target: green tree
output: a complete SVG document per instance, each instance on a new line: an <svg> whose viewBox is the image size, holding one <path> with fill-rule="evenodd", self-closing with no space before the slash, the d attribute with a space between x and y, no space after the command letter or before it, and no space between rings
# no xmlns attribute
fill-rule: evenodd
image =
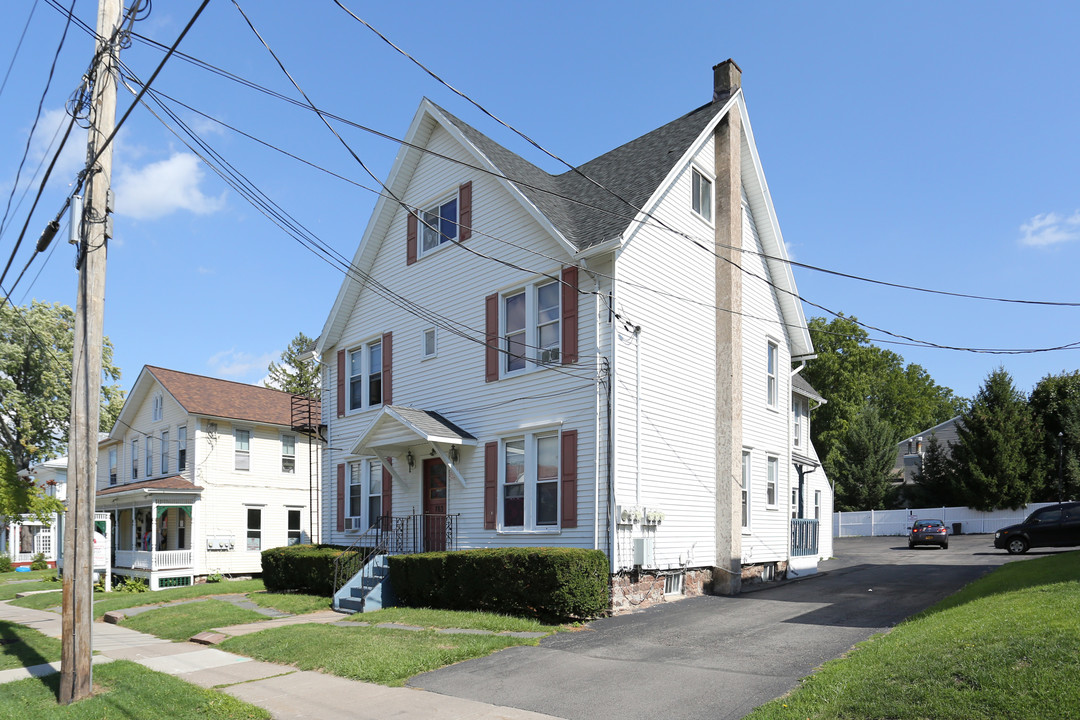
<svg viewBox="0 0 1080 720"><path fill-rule="evenodd" d="M958 483L953 467L949 447L942 444L935 435L931 435L925 447L920 470L914 477L915 491L913 499L916 506L929 507L967 505L967 499Z"/></svg>
<svg viewBox="0 0 1080 720"><path fill-rule="evenodd" d="M1033 415L1024 394L1015 388L1008 372L1001 366L989 375L968 410L961 414L961 421L957 429L959 441L952 445L953 468L969 507L984 511L1021 508L1032 500L1033 491L1042 483L1032 477L1032 465L1038 445L1038 433Z"/></svg>
<svg viewBox="0 0 1080 720"><path fill-rule="evenodd" d="M850 317L841 316L829 321L815 316L808 323L817 355L803 371L803 376L829 402L815 410L811 427L812 439L828 475L834 475L838 467L841 443L855 420L867 406L874 406L882 419L892 426L898 437L905 437L954 417L965 407L965 400L954 395L951 389L936 384L924 368L916 364L905 364L902 356L869 343L869 334Z"/></svg>
<svg viewBox="0 0 1080 720"><path fill-rule="evenodd" d="M300 331L281 355L281 363L270 362L268 368L268 378L263 384L267 387L311 398L319 398L320 378L318 364L310 353L316 341Z"/></svg>
<svg viewBox="0 0 1080 720"><path fill-rule="evenodd" d="M51 523L52 513L65 511L63 504L54 498L48 496L30 480L18 476L14 464L5 451L0 451L0 523L8 524L18 519L20 515L29 514L42 523Z"/></svg>
<svg viewBox="0 0 1080 720"><path fill-rule="evenodd" d="M70 307L57 303L51 304L34 301L28 308L5 303L0 309L0 449L5 450L17 470L27 469L30 465L64 454L68 436L71 397L72 353L74 341L74 312ZM120 370L112 364L113 349L110 341L105 337L102 350L102 401L99 430L108 431L115 422L123 403L123 392L118 384L108 382L120 379Z"/></svg>
<svg viewBox="0 0 1080 720"><path fill-rule="evenodd" d="M896 444L898 437L893 427L882 418L874 406L865 406L849 427L840 444L840 452L835 471L830 476L835 480L838 509L843 511L854 510L885 509L893 488L895 477L893 469L896 457Z"/></svg>
<svg viewBox="0 0 1080 720"><path fill-rule="evenodd" d="M1028 399L1041 435L1039 439L1038 468L1043 480L1043 489L1037 500L1056 499L1058 495L1059 433L1061 446L1062 495L1065 499L1077 497L1080 492L1080 371L1063 372L1059 375L1048 375L1038 382Z"/></svg>

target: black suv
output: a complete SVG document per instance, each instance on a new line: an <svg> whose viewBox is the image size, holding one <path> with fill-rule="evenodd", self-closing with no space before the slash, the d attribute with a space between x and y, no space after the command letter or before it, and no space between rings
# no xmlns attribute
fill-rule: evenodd
<svg viewBox="0 0 1080 720"><path fill-rule="evenodd" d="M1067 502L1042 508L1032 512L1024 522L1000 529L995 533L994 546L999 549L1005 549L1011 554L1025 553L1031 547L1063 547L1080 545L1080 502Z"/></svg>

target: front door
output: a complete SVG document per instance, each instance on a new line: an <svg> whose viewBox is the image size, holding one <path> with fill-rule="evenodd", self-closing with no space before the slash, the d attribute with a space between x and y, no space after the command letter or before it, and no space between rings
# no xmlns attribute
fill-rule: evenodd
<svg viewBox="0 0 1080 720"><path fill-rule="evenodd" d="M424 550L428 552L446 550L447 475L446 466L440 458L424 459L423 466L423 522Z"/></svg>

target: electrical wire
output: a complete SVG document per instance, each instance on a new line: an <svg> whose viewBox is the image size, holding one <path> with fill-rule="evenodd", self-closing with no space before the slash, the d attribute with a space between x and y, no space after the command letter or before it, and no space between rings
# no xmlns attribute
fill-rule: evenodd
<svg viewBox="0 0 1080 720"><path fill-rule="evenodd" d="M38 6L38 0L35 0L32 6L21 34L12 56L11 60L4 76L2 83L0 83L0 97L2 95L7 83L16 60L20 51L28 29L34 14Z"/></svg>

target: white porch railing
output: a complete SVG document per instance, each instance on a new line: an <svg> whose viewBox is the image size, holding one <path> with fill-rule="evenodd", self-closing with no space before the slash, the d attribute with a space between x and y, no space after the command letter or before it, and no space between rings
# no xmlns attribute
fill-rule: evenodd
<svg viewBox="0 0 1080 720"><path fill-rule="evenodd" d="M115 567L143 570L167 570L187 568L192 568L192 550L180 550L158 551L153 552L145 551L116 551L115 562Z"/></svg>

